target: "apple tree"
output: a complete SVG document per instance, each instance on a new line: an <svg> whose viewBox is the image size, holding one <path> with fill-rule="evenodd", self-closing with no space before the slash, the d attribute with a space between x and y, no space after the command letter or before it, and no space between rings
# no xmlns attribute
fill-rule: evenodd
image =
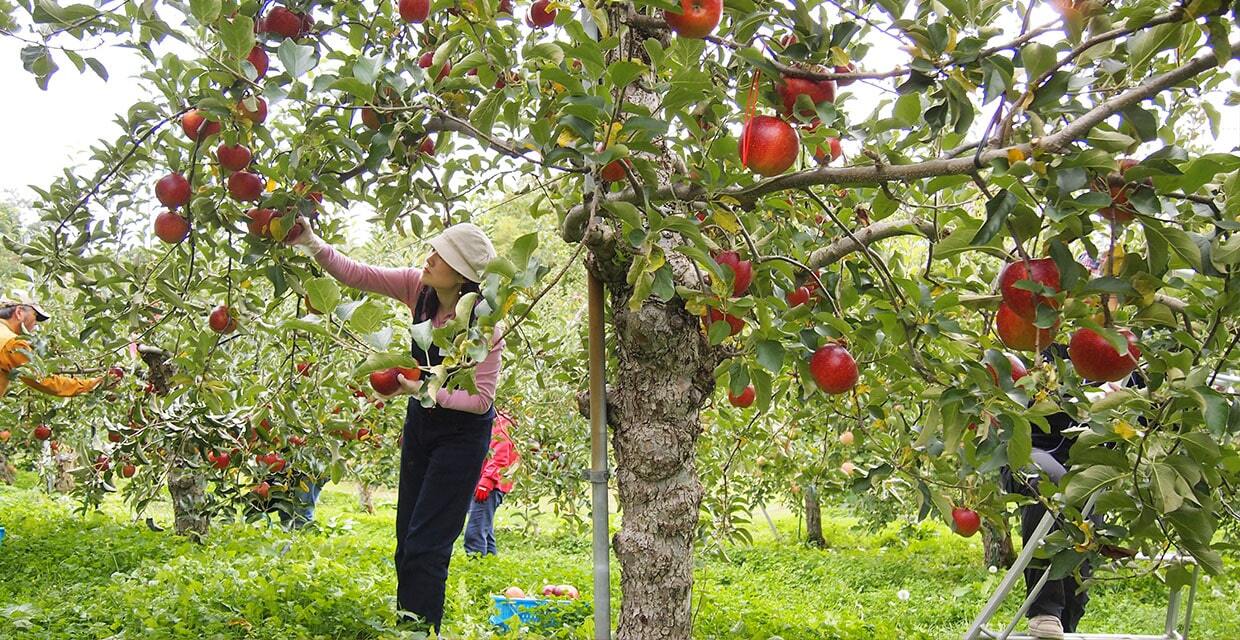
<svg viewBox="0 0 1240 640"><path fill-rule="evenodd" d="M272 383L291 374L267 358L245 386L221 377L255 353L303 343L342 359L356 346L354 374L412 363L386 330L398 318L331 289L308 258L281 246L297 212L336 242L356 210L370 211L374 233L422 236L469 217L483 193L529 194L532 217L555 215L559 234L607 289L612 341L608 409L623 524L613 543L622 571L621 638L689 637L693 543L704 496L697 456L704 407L714 398L748 410L842 416L862 449L838 468L853 489L907 502L920 516L953 519L963 534L1002 515L996 472L1029 464L1032 434L1060 410L1086 426L1073 450L1076 469L1053 500L1070 522L1051 547L1070 563L1107 541L1187 550L1210 571L1221 570L1214 532L1235 518L1240 406L1219 378L1237 364L1240 156L1210 148L1236 100L1227 68L1240 53L1232 37L1240 7L1220 0L901 0L768 3L703 0L621 2L355 2L195 0L186 6L24 4L14 13L29 37L22 62L45 87L64 61L105 74L74 42L111 41L133 47L149 65L141 81L152 96L118 117L126 134L96 146L97 172L70 172L39 193L45 226L21 251L47 281L77 287L90 326L159 343L180 372L160 411L187 405L186 429L242 436L264 409L301 421L321 410L319 397ZM511 250L485 284L483 328L506 315L513 326L532 318L550 269L529 256L545 236L498 237ZM414 339L439 341L456 355L429 380L466 386L485 334L459 327L439 333L413 328ZM240 339L204 329L210 308L237 308ZM1079 511L1092 494L1109 516L1107 528L1091 529ZM1097 392L1136 371L1145 386ZM1069 357L1037 358L1051 342L1067 345ZM728 418L726 437L739 438L748 421ZM305 320L305 297L322 318ZM821 439L828 427L801 429Z"/></svg>

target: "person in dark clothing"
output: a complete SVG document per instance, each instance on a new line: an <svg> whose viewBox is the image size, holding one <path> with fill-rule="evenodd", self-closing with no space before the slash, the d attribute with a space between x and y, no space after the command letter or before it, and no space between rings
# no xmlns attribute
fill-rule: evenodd
<svg viewBox="0 0 1240 640"><path fill-rule="evenodd" d="M401 626L417 631L440 630L444 611L445 589L452 549L463 528L488 449L495 412L493 405L504 344L496 327L488 355L473 368L476 393L440 389L427 409L416 394L408 402L402 440L396 524L397 599ZM456 304L465 294L479 292L485 268L496 256L491 242L480 228L468 223L456 224L428 242L433 250L423 267L385 268L362 264L343 256L312 233L303 220L304 231L291 243L305 247L328 273L346 285L396 298L409 307L414 325L428 320L439 328L455 317ZM414 341L410 353L423 370L443 362L437 345L424 350ZM418 394L422 380L408 380L400 374L401 393Z"/></svg>
<svg viewBox="0 0 1240 640"><path fill-rule="evenodd" d="M1032 468L1014 471L1005 466L1001 472L1005 490L1034 498L1039 496L1039 486L1043 477L1058 485L1071 468L1069 452L1076 439L1074 430L1083 425L1063 411L1046 417L1049 433L1036 428L1032 432ZM1061 640L1065 633L1075 633L1090 598L1074 574L1048 580L1025 614L1029 619L1029 632L1033 637L1048 640ZM1047 511L1046 505L1039 500L1021 508L1021 540L1027 544ZM1024 572L1027 597L1047 568L1035 561ZM1043 361L1068 360L1068 348L1061 344L1053 344L1040 354ZM1092 573L1092 565L1085 559L1079 568L1080 577L1086 580ZM1101 516L1091 515L1090 519L1097 527L1102 525ZM1135 372L1128 383L1143 387ZM1061 527L1057 520L1051 531Z"/></svg>

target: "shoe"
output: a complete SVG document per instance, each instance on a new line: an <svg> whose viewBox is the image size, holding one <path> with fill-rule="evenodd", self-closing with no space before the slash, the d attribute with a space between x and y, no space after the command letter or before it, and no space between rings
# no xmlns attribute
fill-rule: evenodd
<svg viewBox="0 0 1240 640"><path fill-rule="evenodd" d="M1061 621L1056 616L1046 615L1039 615L1030 619L1028 625L1028 631L1031 636L1043 640L1063 640L1064 633Z"/></svg>
<svg viewBox="0 0 1240 640"><path fill-rule="evenodd" d="M412 632L416 634L426 634L420 637L429 637L431 633L435 631L434 624L427 620L422 616L410 612L398 610L396 616L396 622L395 626L398 631Z"/></svg>

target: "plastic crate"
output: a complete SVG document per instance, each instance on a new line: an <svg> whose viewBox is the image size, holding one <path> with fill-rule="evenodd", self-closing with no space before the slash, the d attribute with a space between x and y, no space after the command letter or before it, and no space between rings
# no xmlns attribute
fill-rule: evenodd
<svg viewBox="0 0 1240 640"><path fill-rule="evenodd" d="M2 527L0 527L0 542L2 542L5 536L5 529Z"/></svg>
<svg viewBox="0 0 1240 640"><path fill-rule="evenodd" d="M493 600L497 613L490 618L491 623L502 632L507 632L509 628L508 623L513 616L517 616L523 625L532 625L540 622L539 614L540 610L545 611L545 607L553 602L549 598L511 598L501 595L494 595Z"/></svg>

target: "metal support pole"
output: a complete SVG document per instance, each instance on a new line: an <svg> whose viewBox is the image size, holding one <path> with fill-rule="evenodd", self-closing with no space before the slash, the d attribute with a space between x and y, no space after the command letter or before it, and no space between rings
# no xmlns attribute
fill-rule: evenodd
<svg viewBox="0 0 1240 640"><path fill-rule="evenodd" d="M609 640L611 619L610 610L610 584L609 557L610 545L609 522L607 423L606 410L604 326L604 286L593 274L588 274L590 428L591 434L591 467L589 475L592 491L594 630L594 640Z"/></svg>

